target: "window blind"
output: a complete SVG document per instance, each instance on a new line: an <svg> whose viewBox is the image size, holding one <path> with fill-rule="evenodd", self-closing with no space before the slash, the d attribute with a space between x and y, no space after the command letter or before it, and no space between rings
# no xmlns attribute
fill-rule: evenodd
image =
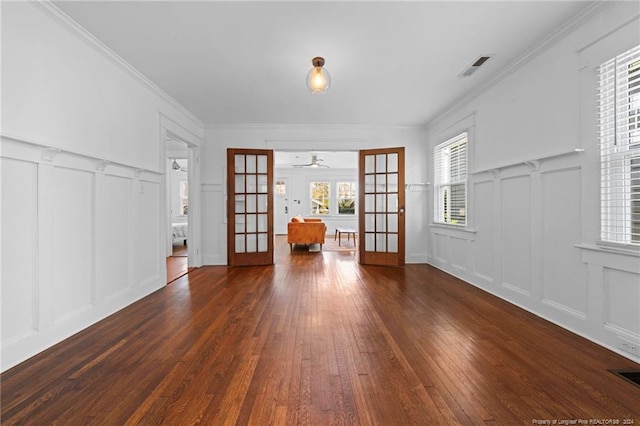
<svg viewBox="0 0 640 426"><path fill-rule="evenodd" d="M599 113L598 120L601 160L601 239L605 241L626 244L640 245L640 46L636 46L624 53L601 64L598 75L599 79L598 102Z"/></svg>
<svg viewBox="0 0 640 426"><path fill-rule="evenodd" d="M434 218L436 222L460 225L466 225L466 192L467 170L467 133L462 134L439 145L434 148L434 181L435 205Z"/></svg>

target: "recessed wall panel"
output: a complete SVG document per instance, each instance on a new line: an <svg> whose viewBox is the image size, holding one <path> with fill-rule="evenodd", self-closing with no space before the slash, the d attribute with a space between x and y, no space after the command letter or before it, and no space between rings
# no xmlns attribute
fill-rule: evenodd
<svg viewBox="0 0 640 426"><path fill-rule="evenodd" d="M502 244L503 284L526 291L530 290L531 226L530 175L502 179Z"/></svg>
<svg viewBox="0 0 640 426"><path fill-rule="evenodd" d="M35 262L35 229L37 209L37 177L35 164L19 161L1 159L2 223L2 272L1 281L2 303L1 307L2 329L2 343L7 342L26 334L34 328Z"/></svg>
<svg viewBox="0 0 640 426"><path fill-rule="evenodd" d="M475 236L475 240L473 244L473 263L474 273L487 278L493 277L494 249L493 245L494 227L494 200L493 181L474 184L474 208L475 226L478 230Z"/></svg>
<svg viewBox="0 0 640 426"><path fill-rule="evenodd" d="M543 244L542 251L543 259L544 281L543 297L556 303L582 313L587 312L587 286L586 265L581 261L579 249L574 246L581 241L581 174L580 169L568 169L542 174L543 201Z"/></svg>
<svg viewBox="0 0 640 426"><path fill-rule="evenodd" d="M134 282L140 284L159 274L159 255L158 248L160 243L158 230L160 214L161 210L159 192L159 184L151 182L139 182L134 190L135 212L133 232L134 236L135 255L134 264Z"/></svg>
<svg viewBox="0 0 640 426"><path fill-rule="evenodd" d="M98 302L110 295L129 287L130 248L131 234L131 180L108 175L103 177L103 184L96 203L100 211L97 212L96 235L96 298Z"/></svg>
<svg viewBox="0 0 640 426"><path fill-rule="evenodd" d="M60 168L55 168L54 173L53 222L54 220L53 274L54 318L58 319L90 304L93 284L93 236L92 232L93 202L93 175L89 172Z"/></svg>
<svg viewBox="0 0 640 426"><path fill-rule="evenodd" d="M640 282L637 274L614 269L604 268L605 320L606 323L619 327L635 334L640 335Z"/></svg>

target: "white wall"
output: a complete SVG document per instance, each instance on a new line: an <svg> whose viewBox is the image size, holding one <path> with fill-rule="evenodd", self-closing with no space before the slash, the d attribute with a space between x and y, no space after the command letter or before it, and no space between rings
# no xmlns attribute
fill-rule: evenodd
<svg viewBox="0 0 640 426"><path fill-rule="evenodd" d="M356 151L360 149L406 146L405 157L406 182L413 185L406 195L406 262L411 263L426 262L426 247L421 236L426 235L426 197L425 186L416 184L426 182L426 146L424 142L426 136L423 130L414 128L370 126L323 126L281 125L268 126L249 125L245 126L223 126L209 127L205 129L205 143L203 149L203 217L208 218L203 224L203 260L205 264L226 264L226 186L225 176L226 170L226 148L255 148L279 150L322 151L337 151L341 150Z"/></svg>
<svg viewBox="0 0 640 426"><path fill-rule="evenodd" d="M164 242L165 238L164 125L202 138L202 125L180 106L94 40L48 4L5 2L2 6L2 133L0 148L2 253L1 266L2 371L7 369L165 285Z"/></svg>
<svg viewBox="0 0 640 426"><path fill-rule="evenodd" d="M478 96L444 114L429 126L429 143L431 147L464 130L470 131L468 230L464 232L431 224L428 232L429 262L471 283L637 361L640 357L618 350L620 338L640 343L640 258L638 254L606 251L596 245L599 234L599 156L596 133L596 68L602 62L640 43L639 6L637 2L612 2L593 17L548 45L520 67ZM431 222L433 201L429 193L429 217Z"/></svg>

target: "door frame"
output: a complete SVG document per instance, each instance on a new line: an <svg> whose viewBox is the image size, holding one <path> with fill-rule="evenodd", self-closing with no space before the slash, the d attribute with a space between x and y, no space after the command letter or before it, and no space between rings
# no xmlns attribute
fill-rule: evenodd
<svg viewBox="0 0 640 426"><path fill-rule="evenodd" d="M188 171L189 191L188 238L188 267L199 267L203 266L201 244L201 180L201 151L202 139L164 115L160 113L160 147L159 151L160 157L159 162L163 176L160 196L161 214L161 236L159 245L161 264L166 265L162 268L164 272L163 281L166 282L166 271L167 241L171 235L171 223L168 210L167 189L169 185L166 164L168 156L167 147L167 139L171 138L186 144L187 148L189 166Z"/></svg>

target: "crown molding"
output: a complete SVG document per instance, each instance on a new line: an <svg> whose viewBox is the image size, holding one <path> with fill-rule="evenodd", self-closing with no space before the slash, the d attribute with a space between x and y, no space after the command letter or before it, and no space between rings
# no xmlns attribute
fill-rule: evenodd
<svg viewBox="0 0 640 426"><path fill-rule="evenodd" d="M178 110L200 127L204 127L204 123L190 111L120 56L61 10L49 0L40 0L38 1L29 1L29 3L70 33L75 36L98 53L102 55L133 78L146 87L159 97L167 102Z"/></svg>
<svg viewBox="0 0 640 426"><path fill-rule="evenodd" d="M469 92L464 96L455 101L446 107L433 118L426 122L425 127L429 127L438 122L452 112L464 105L475 99L488 90L525 65L539 55L550 48L554 44L579 27L601 13L612 5L617 0L592 0L589 5L578 14L559 27L548 36L536 44L488 81Z"/></svg>
<svg viewBox="0 0 640 426"><path fill-rule="evenodd" d="M312 130L316 129L321 130L355 130L376 129L399 130L423 130L426 128L421 125L403 125L381 124L320 124L316 123L310 124L294 124L246 123L216 123L212 124L207 124L203 129L208 130L220 129L241 130L255 129L270 130Z"/></svg>

